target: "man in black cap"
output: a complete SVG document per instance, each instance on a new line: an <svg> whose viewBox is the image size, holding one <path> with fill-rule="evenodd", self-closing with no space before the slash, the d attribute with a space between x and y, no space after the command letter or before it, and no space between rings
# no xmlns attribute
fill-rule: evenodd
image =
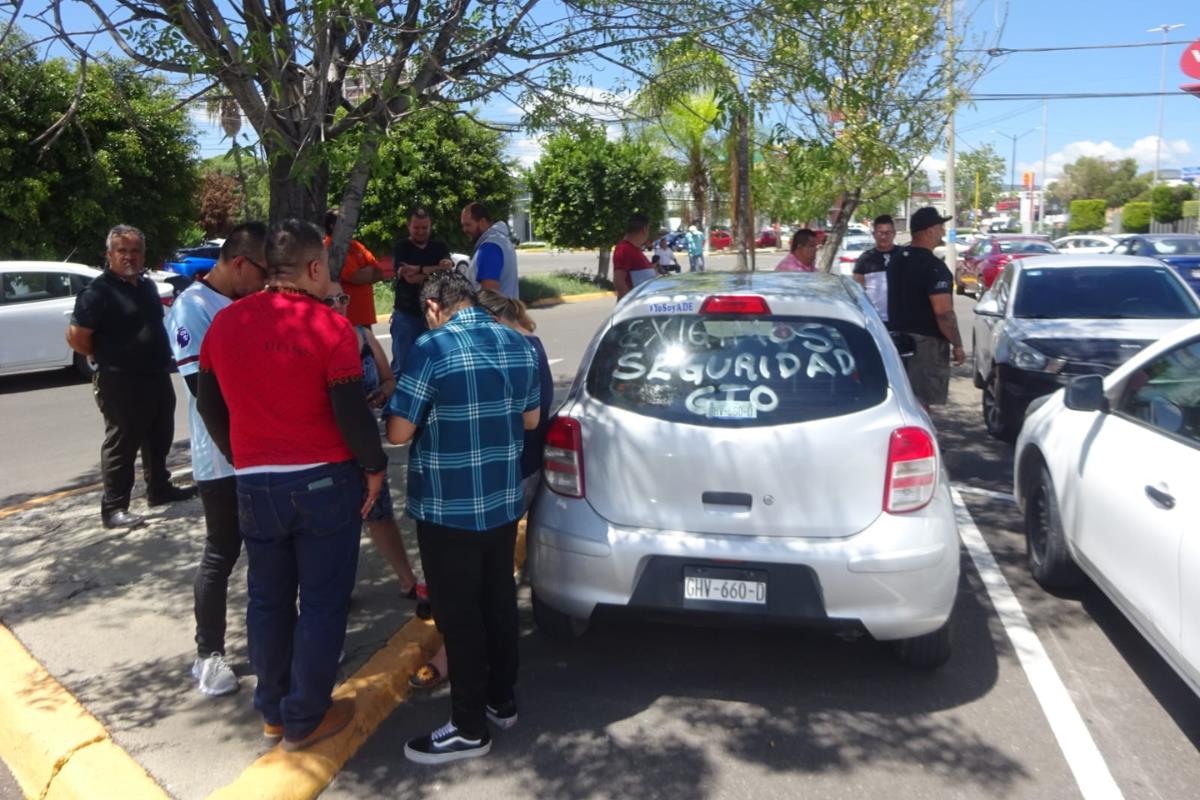
<svg viewBox="0 0 1200 800"><path fill-rule="evenodd" d="M945 404L948 398L949 364L952 352L954 363L959 366L966 361L953 304L952 277L944 262L931 252L944 240L944 224L951 217L943 217L934 207L924 207L913 213L910 220L911 244L890 261L887 270L888 326L890 330L912 335L915 343L915 355L907 361L907 372L917 398L925 407Z"/></svg>

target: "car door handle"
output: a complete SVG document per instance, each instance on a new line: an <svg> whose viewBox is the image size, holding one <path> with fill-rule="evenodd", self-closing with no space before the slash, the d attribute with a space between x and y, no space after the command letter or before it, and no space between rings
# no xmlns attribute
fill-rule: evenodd
<svg viewBox="0 0 1200 800"><path fill-rule="evenodd" d="M1155 503L1169 510L1175 508L1175 498L1169 493L1163 490L1146 484L1145 489L1146 495Z"/></svg>
<svg viewBox="0 0 1200 800"><path fill-rule="evenodd" d="M752 496L748 493L710 491L706 491L702 493L702 502L707 505L718 505L737 506L749 509L752 505Z"/></svg>

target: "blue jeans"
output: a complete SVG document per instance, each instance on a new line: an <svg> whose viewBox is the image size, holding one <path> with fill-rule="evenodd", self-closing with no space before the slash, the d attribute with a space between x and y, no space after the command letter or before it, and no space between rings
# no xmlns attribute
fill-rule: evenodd
<svg viewBox="0 0 1200 800"><path fill-rule="evenodd" d="M238 475L237 481L239 523L248 558L248 596L247 623L250 659L258 680L253 703L267 723L283 725L286 738L301 739L317 727L329 706L344 640L350 597L355 580L362 521L359 514L364 488L361 471L350 461L293 472ZM297 590L301 604L297 615Z"/></svg>
<svg viewBox="0 0 1200 800"><path fill-rule="evenodd" d="M424 317L409 314L397 311L391 316L390 331L392 338L392 360L391 367L398 383L401 374L408 354L417 338L428 329Z"/></svg>
<svg viewBox="0 0 1200 800"><path fill-rule="evenodd" d="M703 253L695 255L689 254L689 270L693 272L697 271L701 272L705 271L705 259Z"/></svg>

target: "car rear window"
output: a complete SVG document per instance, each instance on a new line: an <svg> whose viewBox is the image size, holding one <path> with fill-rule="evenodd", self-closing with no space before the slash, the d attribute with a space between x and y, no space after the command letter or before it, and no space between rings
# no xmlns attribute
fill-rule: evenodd
<svg viewBox="0 0 1200 800"><path fill-rule="evenodd" d="M1168 239L1148 240L1155 254L1161 255L1200 254L1200 237L1190 238Z"/></svg>
<svg viewBox="0 0 1200 800"><path fill-rule="evenodd" d="M848 414L877 405L887 397L887 376L874 339L861 327L841 320L776 316L748 319L680 314L637 318L620 322L606 333L589 368L587 390L596 400L622 409L663 420L718 427L753 427L794 423Z"/></svg>
<svg viewBox="0 0 1200 800"><path fill-rule="evenodd" d="M1171 268L1165 267L1086 267L1030 269L1022 270L1013 309L1014 316L1023 318L1080 319L1162 318L1167 319L1196 318L1200 313L1195 301Z"/></svg>
<svg viewBox="0 0 1200 800"><path fill-rule="evenodd" d="M1057 251L1049 242L1020 240L1001 240L998 244L1001 253L1038 253L1053 254Z"/></svg>

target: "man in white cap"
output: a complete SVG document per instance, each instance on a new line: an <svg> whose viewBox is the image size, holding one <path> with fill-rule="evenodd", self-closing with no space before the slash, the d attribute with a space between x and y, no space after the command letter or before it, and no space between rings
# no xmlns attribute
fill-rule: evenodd
<svg viewBox="0 0 1200 800"><path fill-rule="evenodd" d="M704 238L697 226L693 225L689 227L688 233L686 238L689 261L689 270L694 272L696 271L705 271L704 242Z"/></svg>

